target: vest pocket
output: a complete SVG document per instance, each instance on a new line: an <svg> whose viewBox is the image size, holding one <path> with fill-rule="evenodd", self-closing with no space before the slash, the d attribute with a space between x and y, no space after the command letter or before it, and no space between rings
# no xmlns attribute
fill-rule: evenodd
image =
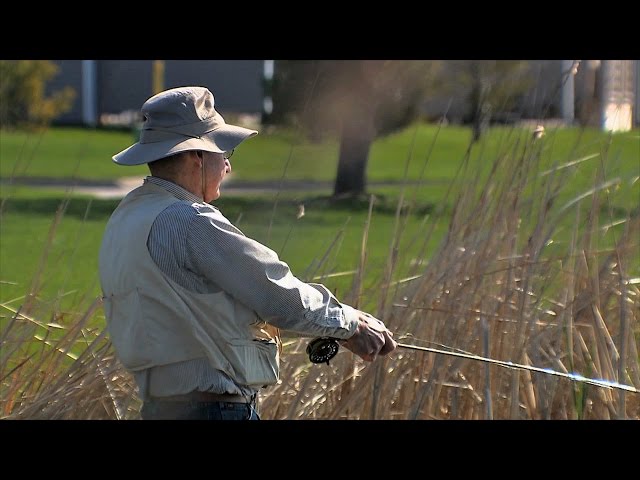
<svg viewBox="0 0 640 480"><path fill-rule="evenodd" d="M140 307L139 291L135 289L125 293L112 295L104 298L104 307L109 333L116 352L121 363L129 370L137 370L148 367L151 362L148 334L143 313Z"/></svg>
<svg viewBox="0 0 640 480"><path fill-rule="evenodd" d="M276 343L259 340L243 339L232 339L230 343L239 362L236 369L244 377L237 380L248 386L261 387L274 384L278 381L279 375L279 365L278 348Z"/></svg>

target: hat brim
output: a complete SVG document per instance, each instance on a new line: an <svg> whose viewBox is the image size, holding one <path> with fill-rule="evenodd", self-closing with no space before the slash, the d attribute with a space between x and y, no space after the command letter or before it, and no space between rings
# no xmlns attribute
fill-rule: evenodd
<svg viewBox="0 0 640 480"><path fill-rule="evenodd" d="M244 140L258 134L258 131L234 125L226 124L214 130L203 135L199 138L191 138L179 137L175 139L149 143L142 143L138 142L113 156L113 160L116 164L130 166L146 164L177 153L190 150L201 150L216 153L222 153L230 151L237 147Z"/></svg>

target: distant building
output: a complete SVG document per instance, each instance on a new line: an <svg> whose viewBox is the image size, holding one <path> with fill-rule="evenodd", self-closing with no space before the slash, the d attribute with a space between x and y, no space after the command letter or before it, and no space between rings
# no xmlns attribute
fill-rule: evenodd
<svg viewBox="0 0 640 480"><path fill-rule="evenodd" d="M133 119L146 99L154 94L154 87L170 88L189 85L205 86L214 93L216 106L223 115L230 114L261 116L263 108L263 88L264 60L161 60L161 70L154 69L155 60L53 60L60 68L58 75L49 83L48 89L52 91L67 86L73 87L77 95L71 110L56 119L54 124L101 125L117 122L127 123L127 119Z"/></svg>
<svg viewBox="0 0 640 480"><path fill-rule="evenodd" d="M588 125L614 131L625 130L640 125L640 60L530 60L528 74L531 85L525 93L520 95L509 112L494 108L493 121L509 121L533 119L560 119L566 124ZM425 103L424 113L430 118L441 118L445 113L448 121L458 122L469 116L469 85L456 84L455 74L450 80L448 94L433 98Z"/></svg>
<svg viewBox="0 0 640 480"><path fill-rule="evenodd" d="M55 120L56 124L96 125L129 124L135 121L143 102L159 89L188 85L206 86L214 93L216 105L223 115L243 115L259 120L272 109L272 101L265 87L273 73L273 62L267 60L53 60L60 68L59 73L48 85L48 90L56 90L70 85L77 93L72 109ZM508 122L530 119L560 119L566 124L598 126L606 130L624 130L640 125L640 60L530 60L528 73L532 86L523 94L519 95L515 107L507 112L494 108L491 120ZM468 87L457 85L453 77L449 91L424 103L424 113L431 118L441 117L447 112L448 121L458 122L469 114Z"/></svg>
<svg viewBox="0 0 640 480"><path fill-rule="evenodd" d="M626 131L631 129L633 124L633 111L635 108L635 122L638 126L637 98L640 94L640 90L638 86L640 79L636 77L638 61L620 60L603 60L602 65L602 81L600 111L600 124L603 129L609 131Z"/></svg>

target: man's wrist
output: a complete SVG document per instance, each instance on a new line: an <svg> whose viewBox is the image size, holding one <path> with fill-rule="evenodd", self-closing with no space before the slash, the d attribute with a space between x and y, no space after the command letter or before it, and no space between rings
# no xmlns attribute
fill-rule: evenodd
<svg viewBox="0 0 640 480"><path fill-rule="evenodd" d="M356 309L346 304L342 304L342 308L344 317L345 327L344 336L339 337L342 339L348 339L352 337L356 332L360 321L359 318L359 311Z"/></svg>

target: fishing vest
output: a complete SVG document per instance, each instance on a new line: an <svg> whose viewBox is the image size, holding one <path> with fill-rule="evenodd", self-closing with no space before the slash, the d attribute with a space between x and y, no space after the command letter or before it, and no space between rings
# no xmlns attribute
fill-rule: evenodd
<svg viewBox="0 0 640 480"><path fill-rule="evenodd" d="M279 358L281 345L278 329L262 321L256 313L224 292L202 294L189 291L170 279L157 267L147 248L147 241L153 222L160 213L174 203L181 201L159 186L146 183L127 195L113 213L107 224L99 254L99 271L108 331L117 355L124 367L133 372L149 368L198 358L207 357L212 367L227 374L239 384L257 388L276 383L279 376Z"/></svg>

